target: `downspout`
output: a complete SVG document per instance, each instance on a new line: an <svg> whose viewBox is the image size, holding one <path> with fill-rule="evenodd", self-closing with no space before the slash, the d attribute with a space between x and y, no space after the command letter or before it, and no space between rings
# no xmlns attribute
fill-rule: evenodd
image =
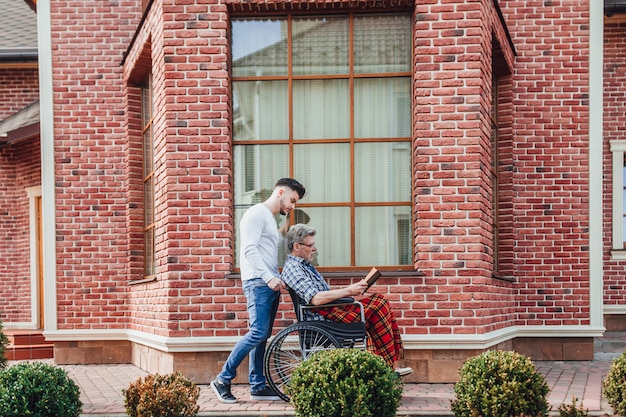
<svg viewBox="0 0 626 417"><path fill-rule="evenodd" d="M590 8L589 43L589 287L590 324L592 328L603 328L603 239L602 231L603 214L603 198L602 194L603 184L602 178L603 166L603 72L603 50L604 18L602 10L602 3L594 0L589 0Z"/></svg>
<svg viewBox="0 0 626 417"><path fill-rule="evenodd" d="M37 10L39 78L40 114L40 133L42 188L42 232L44 311L44 332L57 331L56 253L55 178L55 169L53 97L52 57L51 34L51 16L49 0L39 0L37 4Z"/></svg>

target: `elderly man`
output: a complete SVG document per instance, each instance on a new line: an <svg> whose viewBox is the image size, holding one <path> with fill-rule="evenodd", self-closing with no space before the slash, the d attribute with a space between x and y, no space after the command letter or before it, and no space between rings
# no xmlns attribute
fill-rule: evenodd
<svg viewBox="0 0 626 417"><path fill-rule="evenodd" d="M315 240L316 230L312 227L302 224L296 224L291 227L286 235L286 241L289 254L285 262L281 277L284 283L296 292L309 305L319 305L329 303L339 298L361 296L367 288L367 282L363 279L344 288L331 290L322 276L311 263L317 250ZM363 304L366 321L366 329L373 352L381 357L394 369L403 352L401 338L395 318L385 297L377 294L373 294L358 300ZM338 322L353 322L360 319L358 308L354 305L348 305L316 310L307 313L308 319L333 321ZM396 373L401 376L407 375L413 372L411 368L396 369Z"/></svg>

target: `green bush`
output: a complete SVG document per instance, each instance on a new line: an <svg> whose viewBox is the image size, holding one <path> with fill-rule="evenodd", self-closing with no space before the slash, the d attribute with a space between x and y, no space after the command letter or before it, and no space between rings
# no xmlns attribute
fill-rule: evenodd
<svg viewBox="0 0 626 417"><path fill-rule="evenodd" d="M144 378L140 378L130 384L128 389L123 390L125 406L127 415L131 417L196 417L199 409L197 403L200 391L196 385L178 372L173 374L161 375L150 375Z"/></svg>
<svg viewBox="0 0 626 417"><path fill-rule="evenodd" d="M80 417L82 407L79 388L63 369L40 362L22 362L12 366L8 367L0 372L0 415L4 417Z"/></svg>
<svg viewBox="0 0 626 417"><path fill-rule="evenodd" d="M294 371L286 391L296 412L296 416L304 417L394 417L402 395L402 388L400 380L382 358L366 351L358 349L332 349L318 352L303 362Z"/></svg>
<svg viewBox="0 0 626 417"><path fill-rule="evenodd" d="M7 336L2 332L3 326L2 327L2 322L0 319L0 370L6 368L7 364L6 350L9 342Z"/></svg>
<svg viewBox="0 0 626 417"><path fill-rule="evenodd" d="M613 360L606 378L603 384L604 394L615 413L626 417L626 351L620 355L620 356Z"/></svg>
<svg viewBox="0 0 626 417"><path fill-rule="evenodd" d="M549 389L544 379L536 370L532 361L528 358L515 352L507 351L486 351L480 355L467 359L460 370L459 380L454 386L456 398L451 401L452 410L456 417L489 417L546 416L548 411L548 404L546 399Z"/></svg>
<svg viewBox="0 0 626 417"><path fill-rule="evenodd" d="M558 409L560 417L588 417L588 409L583 409L582 403L577 407L578 398L574 397L572 399L572 404L561 404Z"/></svg>

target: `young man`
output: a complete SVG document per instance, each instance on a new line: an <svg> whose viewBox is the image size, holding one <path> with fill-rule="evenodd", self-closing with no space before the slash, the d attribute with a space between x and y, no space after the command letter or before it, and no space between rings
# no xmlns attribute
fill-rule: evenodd
<svg viewBox="0 0 626 417"><path fill-rule="evenodd" d="M220 401L226 403L238 402L231 392L231 382L235 378L237 368L249 353L249 379L251 399L272 401L281 399L266 385L264 370L264 358L267 338L271 335L274 319L278 308L280 292L285 286L279 277L278 264L278 246L280 238L275 218L275 214L287 215L293 210L298 202L305 195L305 188L293 178L284 178L277 181L270 197L265 201L253 206L244 213L240 223L241 242L240 265L243 291L246 297L249 316L249 330L233 349L218 376L210 385Z"/></svg>
<svg viewBox="0 0 626 417"><path fill-rule="evenodd" d="M367 281L363 279L344 288L331 290L322 276L311 263L317 250L315 240L316 229L303 224L296 224L291 227L287 233L286 238L287 247L289 252L281 276L283 282L297 293L307 304L318 305L329 303L339 298L361 296L367 288ZM395 369L395 365L402 355L402 341L396 321L388 302L383 295L373 294L360 299L364 309L368 337L372 344L372 350L386 361L395 370L397 375L402 376L412 373L412 368L403 368ZM358 308L353 305L349 305L315 310L311 312L306 312L308 319L318 319L339 322L352 322L360 319Z"/></svg>

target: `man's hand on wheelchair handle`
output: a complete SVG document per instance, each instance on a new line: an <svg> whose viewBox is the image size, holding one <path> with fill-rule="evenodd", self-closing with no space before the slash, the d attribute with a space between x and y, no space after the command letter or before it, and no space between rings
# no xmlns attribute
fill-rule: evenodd
<svg viewBox="0 0 626 417"><path fill-rule="evenodd" d="M286 289L286 285L283 281L276 277L273 278L267 282L268 287L273 290L275 291L279 291L283 289Z"/></svg>

